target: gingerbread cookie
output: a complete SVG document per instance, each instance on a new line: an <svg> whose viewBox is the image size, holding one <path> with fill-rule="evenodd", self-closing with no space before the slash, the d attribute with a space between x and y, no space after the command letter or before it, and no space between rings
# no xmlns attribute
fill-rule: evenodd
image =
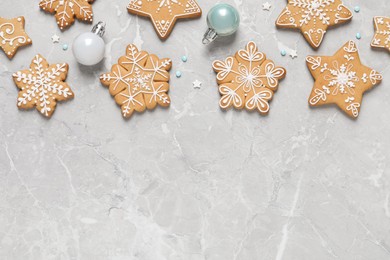
<svg viewBox="0 0 390 260"><path fill-rule="evenodd" d="M161 39L166 39L170 34L175 24L178 19L191 18L200 17L202 12L199 6L195 0L131 0L128 6L128 11L131 13L142 16L150 17L153 23L155 29Z"/></svg>
<svg viewBox="0 0 390 260"><path fill-rule="evenodd" d="M219 85L219 91L222 97L219 103L221 108L225 109L233 107L237 109L257 110L260 114L267 114L269 111L269 101L273 98L274 92L278 89L279 80L285 77L286 73L285 69L281 67L276 67L272 61L267 59L264 53L259 52L255 42L249 42L245 49L240 50L233 56L228 57L225 61L213 61L213 68L217 74L217 81Z"/></svg>
<svg viewBox="0 0 390 260"><path fill-rule="evenodd" d="M15 55L18 48L24 46L32 44L32 40L29 37L24 31L25 21L23 16L11 19L1 18L0 16L0 47L10 59Z"/></svg>
<svg viewBox="0 0 390 260"><path fill-rule="evenodd" d="M46 117L51 117L56 107L57 101L64 101L73 98L74 95L71 89L64 81L66 78L68 70L68 66L66 63L49 65L45 59L40 55L36 55L33 60L30 66L30 69L24 70L13 74L13 78L15 83L20 90L18 95L17 106L21 109L32 109L34 106L40 113Z"/></svg>
<svg viewBox="0 0 390 260"><path fill-rule="evenodd" d="M276 26L282 28L288 28L299 29L309 43L314 48L319 48L328 27L344 23L352 18L352 12L344 6L341 0L288 0L288 4L276 21Z"/></svg>
<svg viewBox="0 0 390 260"><path fill-rule="evenodd" d="M135 45L129 45L126 50L126 55L119 58L118 64L113 65L111 72L106 74L101 75L100 80L104 85L109 87L110 94L114 97L117 104L121 106L122 114L124 118L129 118L135 111L142 112L147 109L152 110L158 105L165 107L170 106L170 99L167 93L169 89L168 83L170 78L169 71L172 64L170 59L160 59L156 56L145 51L139 51Z"/></svg>
<svg viewBox="0 0 390 260"><path fill-rule="evenodd" d="M328 104L335 104L352 118L358 117L364 92L365 92L381 82L383 76L376 71L361 64L356 44L352 41L348 41L334 56L308 56L306 59L307 65L315 81L314 87L309 98L309 102L310 106L320 106Z"/></svg>
<svg viewBox="0 0 390 260"><path fill-rule="evenodd" d="M375 34L371 43L372 47L388 49L386 50L390 51L390 17L386 17L376 16L378 17L374 17L375 33Z"/></svg>
<svg viewBox="0 0 390 260"><path fill-rule="evenodd" d="M79 20L85 22L92 23L93 19L93 13L91 4L95 1L93 0L41 0L39 4L40 8L47 12L51 13L55 13L56 20L58 25L61 30L63 30L69 27L74 23L75 17Z"/></svg>

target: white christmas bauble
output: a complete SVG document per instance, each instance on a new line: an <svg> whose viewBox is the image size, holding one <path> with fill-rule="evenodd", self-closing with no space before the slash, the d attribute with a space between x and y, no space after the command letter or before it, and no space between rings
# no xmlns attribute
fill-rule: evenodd
<svg viewBox="0 0 390 260"><path fill-rule="evenodd" d="M79 63L86 66L90 66L98 64L99 62L103 60L105 52L105 44L103 39L98 35L92 32L88 32L80 35L74 40L72 49L74 56Z"/></svg>

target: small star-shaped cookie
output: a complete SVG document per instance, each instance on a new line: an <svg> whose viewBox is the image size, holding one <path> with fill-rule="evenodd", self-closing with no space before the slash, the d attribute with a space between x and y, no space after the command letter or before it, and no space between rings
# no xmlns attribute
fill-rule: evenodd
<svg viewBox="0 0 390 260"><path fill-rule="evenodd" d="M375 34L371 43L372 48L373 47L380 48L384 48L390 51L390 17L386 17L376 16L378 17L374 17L375 30Z"/></svg>
<svg viewBox="0 0 390 260"><path fill-rule="evenodd" d="M306 39L313 48L317 48L319 47L328 28L328 27L344 23L352 18L352 12L344 6L341 0L288 0L287 6L279 16L276 22L276 26L282 28L287 28L300 29L300 30Z"/></svg>
<svg viewBox="0 0 390 260"><path fill-rule="evenodd" d="M68 66L66 63L49 65L47 61L40 55L36 55L30 65L30 69L19 71L13 74L13 78L15 83L20 90L17 101L17 106L21 109L31 109L35 107L44 117L51 117L56 107L57 101L64 101L73 98L74 95L70 87L64 82L68 72Z"/></svg>
<svg viewBox="0 0 390 260"><path fill-rule="evenodd" d="M8 19L0 17L0 47L10 59L14 56L16 52L19 47L32 44L32 40L29 37L24 30L25 20L23 16L11 19Z"/></svg>
<svg viewBox="0 0 390 260"><path fill-rule="evenodd" d="M155 29L161 39L166 39L170 34L177 20L187 18L193 18L201 16L202 11L199 6L195 0L156 0L152 1L148 0L131 0L128 6L128 11L134 14L149 17L152 21Z"/></svg>
<svg viewBox="0 0 390 260"><path fill-rule="evenodd" d="M312 106L319 106L329 104L335 104L352 118L358 117L360 110L363 94L374 86L380 83L382 79L382 75L376 71L361 64L360 59L356 45L353 41L349 41L339 50L332 56L308 56L306 59L307 65L315 81L314 87L309 98L309 104Z"/></svg>

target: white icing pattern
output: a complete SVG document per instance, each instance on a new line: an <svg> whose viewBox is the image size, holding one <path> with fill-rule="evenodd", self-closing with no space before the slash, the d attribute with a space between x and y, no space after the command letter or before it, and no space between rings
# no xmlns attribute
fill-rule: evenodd
<svg viewBox="0 0 390 260"><path fill-rule="evenodd" d="M217 74L217 78L219 85L219 90L222 96L220 102L220 106L225 109L233 106L239 109L244 107L249 110L257 109L261 114L265 114L269 112L269 102L272 98L274 93L277 89L278 81L284 77L286 72L282 67L275 67L273 62L267 59L263 53L259 52L255 42L249 42L244 50L238 51L235 57L229 57L224 61L214 60L213 67Z"/></svg>
<svg viewBox="0 0 390 260"><path fill-rule="evenodd" d="M0 47L4 50L6 54L9 58L13 57L18 47L31 44L32 41L27 35L24 31L24 17L16 17L18 18L10 19L0 18Z"/></svg>
<svg viewBox="0 0 390 260"><path fill-rule="evenodd" d="M73 97L73 93L68 85L62 81L66 78L68 65L66 64L56 64L49 66L44 58L40 55L36 55L32 62L30 70L20 71L13 74L15 82L20 89L17 105L21 108L28 109L35 106L40 113L47 117L51 116L54 111L56 104L56 100L66 100Z"/></svg>
<svg viewBox="0 0 390 260"><path fill-rule="evenodd" d="M380 82L382 79L382 75L375 71L367 68L360 64L359 59L357 46L353 41L349 41L344 45L342 49L338 52L339 56L327 57L318 57L308 56L306 60L309 68L318 83L314 88L311 96L309 100L310 105L318 105L330 103L335 103L345 110L350 112L353 117L358 117L362 96L364 92ZM337 101L342 99L342 102Z"/></svg>
<svg viewBox="0 0 390 260"><path fill-rule="evenodd" d="M278 18L276 22L276 26L291 28L300 28L305 37L311 44L313 46L317 48L321 43L328 27L337 24L344 22L352 18L352 13L342 4L341 0L289 0L287 7L283 11Z"/></svg>
<svg viewBox="0 0 390 260"><path fill-rule="evenodd" d="M375 34L373 39L371 43L371 46L379 48L384 48L390 51L390 17L383 17L377 16L379 17L374 17L375 27Z"/></svg>
<svg viewBox="0 0 390 260"><path fill-rule="evenodd" d="M100 78L102 83L110 87L110 93L114 96L117 103L121 106L123 116L127 118L131 116L134 111L141 112L147 109L154 109L156 105L167 106L170 104L170 99L167 93L169 89L168 80L169 82L169 75L168 71L171 67L171 59L159 59L154 55L150 55L146 52L141 52L133 45L127 46L127 55L120 58L119 65L114 65L112 69L111 73L103 74Z"/></svg>

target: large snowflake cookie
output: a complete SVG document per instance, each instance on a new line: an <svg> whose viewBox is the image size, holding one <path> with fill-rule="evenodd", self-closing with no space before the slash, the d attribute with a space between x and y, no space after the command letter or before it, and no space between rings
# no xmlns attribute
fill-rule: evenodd
<svg viewBox="0 0 390 260"><path fill-rule="evenodd" d="M376 16L378 17L374 17L375 30L375 34L371 43L372 47L388 49L386 50L390 51L390 17L386 17Z"/></svg>
<svg viewBox="0 0 390 260"><path fill-rule="evenodd" d="M40 8L50 13L55 13L56 20L58 25L61 30L63 30L69 27L74 23L75 17L79 20L85 22L92 23L93 19L93 13L91 4L95 1L93 0L41 0L39 4Z"/></svg>
<svg viewBox="0 0 390 260"><path fill-rule="evenodd" d="M269 103L278 87L279 80L285 77L286 73L285 69L281 67L276 67L273 61L266 59L266 54L259 52L255 42L249 42L245 49L239 50L234 56L230 56L224 61L213 61L213 67L217 75L217 80L219 87L219 91L222 96L220 103L221 108L226 109L232 107L239 109L246 109L251 111L257 109L260 114L267 114L270 108Z"/></svg>
<svg viewBox="0 0 390 260"><path fill-rule="evenodd" d="M169 58L160 59L156 56L145 51L139 51L135 45L129 45L126 50L126 55L119 58L118 64L113 65L110 73L101 75L100 79L103 84L109 87L110 94L115 97L116 103L121 106L122 113L123 117L128 118L132 115L134 111L141 112L147 109L152 110L158 105L165 107L170 106L170 99L167 93L169 89L169 81L170 77L169 73L172 63Z"/></svg>
<svg viewBox="0 0 390 260"><path fill-rule="evenodd" d="M8 58L12 58L16 52L19 47L32 44L32 41L24 31L25 21L23 16L11 19L1 18L0 16L0 48L4 51Z"/></svg>
<svg viewBox="0 0 390 260"><path fill-rule="evenodd" d="M66 63L49 65L45 59L40 55L36 55L33 60L30 66L30 69L24 70L13 74L13 78L15 83L20 90L18 95L17 106L21 109L32 109L34 106L40 113L46 117L50 117L53 113L55 109L57 101L64 101L73 98L74 95L70 87L63 81L67 78L68 66Z"/></svg>
<svg viewBox="0 0 390 260"><path fill-rule="evenodd" d="M276 22L276 26L282 28L287 28L300 29L300 30L306 39L313 48L317 48L319 47L328 28L328 27L344 23L352 18L352 12L344 6L341 0L289 0L287 5L278 18Z"/></svg>
<svg viewBox="0 0 390 260"><path fill-rule="evenodd" d="M128 11L134 14L149 17L152 21L155 29L161 39L166 39L170 34L175 24L178 19L191 18L200 17L202 12L199 6L195 0L131 0L128 6Z"/></svg>
<svg viewBox="0 0 390 260"><path fill-rule="evenodd" d="M380 83L382 79L382 75L376 71L361 64L361 63L356 45L353 41L349 41L339 50L332 56L308 56L306 59L307 65L315 81L314 87L309 98L309 104L312 106L319 106L329 104L335 104L348 115L353 118L358 117L364 92L370 89L374 86Z"/></svg>

